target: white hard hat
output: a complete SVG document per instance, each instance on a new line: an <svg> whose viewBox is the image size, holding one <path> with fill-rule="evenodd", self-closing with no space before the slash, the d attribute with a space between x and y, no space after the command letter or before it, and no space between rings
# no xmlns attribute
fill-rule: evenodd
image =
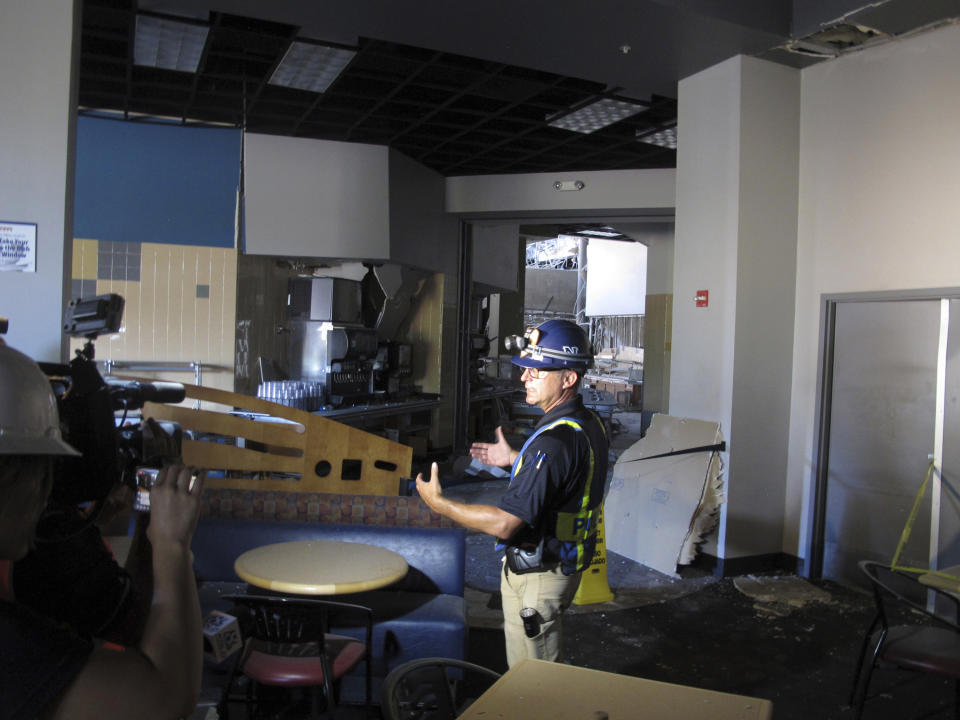
<svg viewBox="0 0 960 720"><path fill-rule="evenodd" d="M0 455L60 455L77 456L81 454L62 439L56 401L48 379L36 363L26 355L8 346L0 338Z"/></svg>

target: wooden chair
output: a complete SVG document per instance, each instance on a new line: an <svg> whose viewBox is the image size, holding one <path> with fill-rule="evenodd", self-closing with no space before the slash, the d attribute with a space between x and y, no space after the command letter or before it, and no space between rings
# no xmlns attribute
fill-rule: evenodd
<svg viewBox="0 0 960 720"><path fill-rule="evenodd" d="M208 478L207 488L223 488L304 492L348 493L372 495L398 495L411 473L412 449L381 437L308 412L248 396L212 388L186 384L186 397L267 416L254 419L229 413L154 403L144 404L143 416L177 423L195 437L183 441L184 463L205 469L232 471L261 477ZM282 474L298 474L300 480L278 477ZM244 447L238 446L237 439L242 439Z"/></svg>
<svg viewBox="0 0 960 720"><path fill-rule="evenodd" d="M311 689L311 717L317 718L323 703L327 717L334 717L338 695L338 680L362 661L365 665L365 712L369 715L372 678L371 658L372 636L372 612L370 608L353 604L309 598L293 598L280 596L228 595L223 598L235 602L234 613L239 616L244 637L244 645L227 686L223 708L227 717L230 703L240 701L251 707L264 704L260 692L263 686ZM365 642L329 632L332 627L362 627L365 631ZM244 695L230 694L241 675L247 679L247 691Z"/></svg>
<svg viewBox="0 0 960 720"><path fill-rule="evenodd" d="M424 658L407 662L393 669L386 677L381 692L381 713L384 720L454 720L484 691L499 678L500 674L490 669L465 661L447 658Z"/></svg>
<svg viewBox="0 0 960 720"><path fill-rule="evenodd" d="M893 569L888 565L871 561L861 561L858 566L871 583L877 612L864 637L851 691L850 704L854 707L856 720L862 715L873 668L880 666L890 666L901 669L942 675L956 679L957 694L956 713L960 719L960 626L957 621L960 610L960 598L948 591L921 583L918 574ZM917 622L912 624L890 624L898 608L911 609L919 613ZM932 607L927 605L932 600Z"/></svg>

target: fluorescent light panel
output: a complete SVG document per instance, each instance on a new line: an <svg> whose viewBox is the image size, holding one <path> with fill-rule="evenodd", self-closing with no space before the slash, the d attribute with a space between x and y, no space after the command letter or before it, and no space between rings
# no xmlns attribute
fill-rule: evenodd
<svg viewBox="0 0 960 720"><path fill-rule="evenodd" d="M134 50L134 64L187 72L196 73L208 35L208 26L146 15L137 15Z"/></svg>
<svg viewBox="0 0 960 720"><path fill-rule="evenodd" d="M673 149L677 149L677 128L674 126L653 132L641 131L646 133L641 136L638 131L637 139L642 142L666 148Z"/></svg>
<svg viewBox="0 0 960 720"><path fill-rule="evenodd" d="M586 229L578 231L578 235L585 235L606 238L612 238L621 237L621 233L614 231L607 231L595 229Z"/></svg>
<svg viewBox="0 0 960 720"><path fill-rule="evenodd" d="M609 98L604 98L565 115L548 123L551 126L585 134L589 134L609 125L646 110L646 106Z"/></svg>
<svg viewBox="0 0 960 720"><path fill-rule="evenodd" d="M321 93L325 92L357 53L353 50L299 41L293 41L270 79L270 84L283 86Z"/></svg>

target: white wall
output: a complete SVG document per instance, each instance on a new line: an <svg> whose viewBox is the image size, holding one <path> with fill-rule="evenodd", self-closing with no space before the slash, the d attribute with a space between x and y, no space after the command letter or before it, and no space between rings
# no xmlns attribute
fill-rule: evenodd
<svg viewBox="0 0 960 720"><path fill-rule="evenodd" d="M670 400L671 415L720 422L723 434L729 437L733 375L733 339L739 207L740 59L735 58L681 81L678 92L678 137L684 137L678 145L674 273L673 290L674 294ZM709 290L709 307L695 308L694 297L699 289Z"/></svg>
<svg viewBox="0 0 960 720"><path fill-rule="evenodd" d="M458 220L444 210L445 178L404 155L383 146L253 134L246 135L245 171L246 191L246 250L249 254L387 261L455 275L456 271L459 231Z"/></svg>
<svg viewBox="0 0 960 720"><path fill-rule="evenodd" d="M718 422L729 445L725 456L727 504L723 505L716 552L722 559L781 552L784 486L786 468L795 255L798 150L799 72L754 58L736 57L682 81L679 88L678 169L670 407L671 415ZM694 299L700 289L709 291L708 307L697 307Z"/></svg>
<svg viewBox="0 0 960 720"><path fill-rule="evenodd" d="M519 286L519 256L520 236L518 223L474 222L473 227L472 276L474 283L480 284L479 290L483 292L516 292Z"/></svg>
<svg viewBox="0 0 960 720"><path fill-rule="evenodd" d="M808 68L802 74L801 148L795 328L784 545L786 551L805 556L813 480L815 407L821 294L829 293L960 286L960 122L960 26L950 26Z"/></svg>
<svg viewBox="0 0 960 720"><path fill-rule="evenodd" d="M674 257L674 235L675 229L672 217L668 222L631 223L617 222L616 229L631 238L646 245L648 249L647 262L647 282L646 295L669 294L673 293Z"/></svg>
<svg viewBox="0 0 960 720"><path fill-rule="evenodd" d="M6 337L8 344L38 360L59 361L66 347L62 331L62 319L68 292L65 279L65 264L70 262L72 243L76 93L71 61L80 48L75 28L79 25L79 4L71 0L46 0L42 2L5 2L0 5L0 85L5 99L0 104L0 165L5 169L0 178L0 220L37 223L36 273L3 273L0 277L0 315L10 318L10 329Z"/></svg>
<svg viewBox="0 0 960 720"><path fill-rule="evenodd" d="M790 409L790 386L793 333L799 152L800 73L793 69L750 58L743 58L741 91L740 202L732 416L728 491L724 557L781 552L783 521Z"/></svg>
<svg viewBox="0 0 960 720"><path fill-rule="evenodd" d="M469 176L447 178L446 191L446 208L448 212L465 214L491 212L568 211L629 209L635 211L661 212L672 215L674 205L676 172L672 169L596 171L591 172ZM581 180L586 184L581 191L558 192L554 187L554 181Z"/></svg>
<svg viewBox="0 0 960 720"><path fill-rule="evenodd" d="M389 252L391 261L456 276L458 258L459 226L458 219L444 212L445 177L396 151L389 150Z"/></svg>
<svg viewBox="0 0 960 720"><path fill-rule="evenodd" d="M390 259L388 148L381 146L254 134L245 137L246 253L326 258Z"/></svg>

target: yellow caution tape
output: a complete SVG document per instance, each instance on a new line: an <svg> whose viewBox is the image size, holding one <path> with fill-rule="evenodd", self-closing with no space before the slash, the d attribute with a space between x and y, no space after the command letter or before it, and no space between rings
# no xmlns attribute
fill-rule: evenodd
<svg viewBox="0 0 960 720"><path fill-rule="evenodd" d="M919 568L899 565L898 562L912 531L913 525L919 510L920 504L925 494L931 476L935 467L934 460L931 460L924 478L916 496L891 562L891 569L912 573L927 574L950 580L960 580L957 576L927 568Z"/></svg>

